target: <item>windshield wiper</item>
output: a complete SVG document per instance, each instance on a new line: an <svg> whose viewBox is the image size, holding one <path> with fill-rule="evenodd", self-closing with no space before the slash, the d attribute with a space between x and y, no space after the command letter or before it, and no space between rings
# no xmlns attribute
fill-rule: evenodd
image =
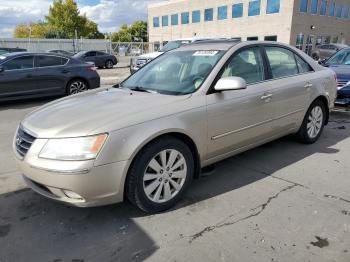
<svg viewBox="0 0 350 262"><path fill-rule="evenodd" d="M156 91L150 90L144 88L139 86L137 86L129 88L130 90L138 92L142 92L153 93L157 93Z"/></svg>

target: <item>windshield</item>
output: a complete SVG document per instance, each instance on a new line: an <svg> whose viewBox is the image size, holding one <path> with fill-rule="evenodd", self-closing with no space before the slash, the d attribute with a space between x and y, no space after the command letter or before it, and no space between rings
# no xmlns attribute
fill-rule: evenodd
<svg viewBox="0 0 350 262"><path fill-rule="evenodd" d="M347 50L342 50L337 53L326 62L326 65L350 65L350 49L345 49Z"/></svg>
<svg viewBox="0 0 350 262"><path fill-rule="evenodd" d="M167 52L174 49L178 48L183 45L185 44L189 44L191 42L188 40L179 40L177 41L171 41L166 44L160 51L161 52Z"/></svg>
<svg viewBox="0 0 350 262"><path fill-rule="evenodd" d="M126 88L133 89L135 88L158 92L156 93L175 95L182 95L192 93L199 89L203 82L209 74L215 65L223 55L224 51L209 50L204 51L198 50L193 50L189 51L174 51L164 54L143 67L131 76L120 85L121 88Z"/></svg>

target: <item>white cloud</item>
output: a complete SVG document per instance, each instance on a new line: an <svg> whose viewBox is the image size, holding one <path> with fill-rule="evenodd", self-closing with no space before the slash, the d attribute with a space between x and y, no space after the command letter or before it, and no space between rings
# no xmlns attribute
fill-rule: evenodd
<svg viewBox="0 0 350 262"><path fill-rule="evenodd" d="M88 18L98 23L99 29L103 32L110 32L118 30L121 24L131 24L133 21L142 19L143 20L147 20L147 4L165 0L136 0L132 1L128 0L101 0L98 4L92 5L84 5L85 1L78 3L81 13L85 13ZM35 22L39 20L43 20L48 13L49 7L53 0L20 0L16 1L0 0L0 37L12 37L14 27L20 23L26 23Z"/></svg>

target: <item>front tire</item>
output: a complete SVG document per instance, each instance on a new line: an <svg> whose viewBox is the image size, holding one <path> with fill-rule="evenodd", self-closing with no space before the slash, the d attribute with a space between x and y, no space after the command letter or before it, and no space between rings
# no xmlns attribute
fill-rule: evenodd
<svg viewBox="0 0 350 262"><path fill-rule="evenodd" d="M306 114L301 127L297 135L298 138L302 143L309 144L315 143L319 138L321 135L324 128L325 123L326 119L326 107L322 101L321 100L317 100L312 103Z"/></svg>
<svg viewBox="0 0 350 262"><path fill-rule="evenodd" d="M113 61L111 60L107 60L105 63L105 67L108 69L112 69L114 66Z"/></svg>
<svg viewBox="0 0 350 262"><path fill-rule="evenodd" d="M156 213L164 211L174 206L182 197L192 180L194 173L194 159L190 149L185 143L180 140L169 136L155 140L142 149L140 153L135 158L130 168L126 184L126 193L129 200L142 210L148 213Z"/></svg>

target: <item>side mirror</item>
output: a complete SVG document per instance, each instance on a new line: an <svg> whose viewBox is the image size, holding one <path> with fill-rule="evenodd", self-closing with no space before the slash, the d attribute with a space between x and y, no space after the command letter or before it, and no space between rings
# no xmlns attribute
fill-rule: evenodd
<svg viewBox="0 0 350 262"><path fill-rule="evenodd" d="M223 91L235 90L246 89L247 87L246 81L243 78L239 77L224 77L226 78L221 78L216 84L214 88L215 90L220 92Z"/></svg>
<svg viewBox="0 0 350 262"><path fill-rule="evenodd" d="M0 66L0 73L4 72L5 70L6 69L2 66Z"/></svg>

